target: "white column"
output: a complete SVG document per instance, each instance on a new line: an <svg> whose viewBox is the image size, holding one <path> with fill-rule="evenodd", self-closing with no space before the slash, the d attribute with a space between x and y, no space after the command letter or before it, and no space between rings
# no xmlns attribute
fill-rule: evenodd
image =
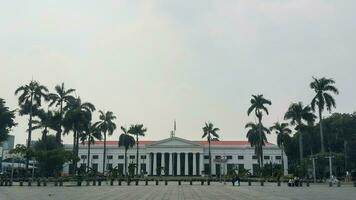
<svg viewBox="0 0 356 200"><path fill-rule="evenodd" d="M156 171L157 165L157 153L153 153L153 175L157 175Z"/></svg>
<svg viewBox="0 0 356 200"><path fill-rule="evenodd" d="M202 175L201 173L204 169L204 153L203 152L199 154L199 163L200 161L199 170L199 174Z"/></svg>
<svg viewBox="0 0 356 200"><path fill-rule="evenodd" d="M197 166L196 168L196 153L193 153L193 158L192 156L193 160L193 175L197 175L196 170Z"/></svg>
<svg viewBox="0 0 356 200"><path fill-rule="evenodd" d="M138 167L137 165L138 170L138 174L136 175L140 175L141 169L141 164L140 153L138 156ZM135 160L136 162L136 159Z"/></svg>
<svg viewBox="0 0 356 200"><path fill-rule="evenodd" d="M169 153L169 174L167 175L173 175L173 160L172 153Z"/></svg>
<svg viewBox="0 0 356 200"><path fill-rule="evenodd" d="M161 169L165 169L165 153L161 153L161 166L162 168ZM165 171L163 171L161 170L161 175L165 175Z"/></svg>
<svg viewBox="0 0 356 200"><path fill-rule="evenodd" d="M146 163L146 167L147 175L150 175L151 163L151 153L147 153L149 154L145 154L147 155L145 163Z"/></svg>
<svg viewBox="0 0 356 200"><path fill-rule="evenodd" d="M181 172L180 169L180 153L177 153L177 175L179 176Z"/></svg>
<svg viewBox="0 0 356 200"><path fill-rule="evenodd" d="M188 153L185 153L185 175L188 175Z"/></svg>

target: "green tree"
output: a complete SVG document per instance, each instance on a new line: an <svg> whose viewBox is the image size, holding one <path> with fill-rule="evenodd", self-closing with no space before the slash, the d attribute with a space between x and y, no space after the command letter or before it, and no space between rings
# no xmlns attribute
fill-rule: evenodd
<svg viewBox="0 0 356 200"><path fill-rule="evenodd" d="M8 134L11 130L11 129L17 125L17 124L15 121L15 110L9 110L9 108L5 106L5 102L6 103L4 99L0 98L0 143L6 140L8 136Z"/></svg>
<svg viewBox="0 0 356 200"><path fill-rule="evenodd" d="M131 125L128 131L126 131L130 134L135 136L136 138L136 175L138 175L139 153L139 144L138 137L141 136L145 136L145 132L148 130L145 128L144 128L143 124L137 124L135 125Z"/></svg>
<svg viewBox="0 0 356 200"><path fill-rule="evenodd" d="M126 129L127 128L121 127L121 129L123 132L119 137L119 141L118 146L120 147L124 147L125 153L125 164L124 168L125 168L124 172L127 177L127 153L128 149L133 147L135 144L135 139L130 135L128 133Z"/></svg>
<svg viewBox="0 0 356 200"><path fill-rule="evenodd" d="M316 117L312 112L311 108L308 106L303 106L302 102L297 102L299 103L292 103L285 114L284 119L286 120L290 120L290 124L294 126L296 131L299 136L299 154L300 164L303 160L303 152L304 154L303 147L303 128L314 123Z"/></svg>
<svg viewBox="0 0 356 200"><path fill-rule="evenodd" d="M291 129L288 128L288 123L282 123L276 122L271 128L270 126L270 131L275 131L275 132L277 135L277 144L281 149L282 166L282 171L284 171L284 148L286 145L290 140L290 134L292 133Z"/></svg>
<svg viewBox="0 0 356 200"><path fill-rule="evenodd" d="M248 129L246 136L251 146L255 148L255 153L258 158L258 163L261 170L263 167L263 152L262 146L264 146L266 142L267 144L267 139L266 134L269 134L270 132L268 128L264 127L262 123L257 123L250 122L245 125L245 128L249 128Z"/></svg>
<svg viewBox="0 0 356 200"><path fill-rule="evenodd" d="M41 107L42 99L47 99L47 95L48 91L47 87L46 87L42 85L38 82L32 80L30 83L20 87L16 89L15 94L15 95L19 95L18 100L19 106L24 108L25 107L29 109L27 110L26 108L26 112L20 112L20 114L28 114L29 116L28 131L27 148L31 148L32 127L33 113L34 109ZM26 170L28 169L29 161L29 157L27 154L26 159Z"/></svg>
<svg viewBox="0 0 356 200"><path fill-rule="evenodd" d="M100 131L96 126L89 123L87 127L85 129L83 133L82 135L81 133L80 139L83 145L87 142L87 147L88 145L87 152L87 171L86 171L88 174L90 167L90 158L91 144L94 144L95 142L95 140L101 140L102 138L101 132Z"/></svg>
<svg viewBox="0 0 356 200"><path fill-rule="evenodd" d="M105 114L104 112L100 110L99 112L100 114L99 118L100 120L93 125L99 128L97 129L103 133L104 141L103 166L103 174L105 171L106 153L106 140L107 134L111 136L116 128L116 124L112 121L117 118L114 116L113 112L109 111L108 110Z"/></svg>
<svg viewBox="0 0 356 200"><path fill-rule="evenodd" d="M53 130L58 131L59 127L58 120L59 122L59 115L51 111L47 111L47 112L41 109L41 110L38 111L38 114L37 114L40 119L41 120L34 120L32 121L33 125L32 130L40 129L44 129L42 131L42 140L45 140L49 132L48 128Z"/></svg>
<svg viewBox="0 0 356 200"><path fill-rule="evenodd" d="M79 140L81 135L85 130L88 126L92 119L92 113L95 109L95 106L93 104L86 102L83 103L80 98L78 98L74 101L69 103L66 107L67 112L66 112L64 117L63 119L64 133L66 134L70 134L68 133L73 132L73 154L77 156L78 158L79 144ZM76 172L77 164L75 160L73 160L73 173L75 174Z"/></svg>
<svg viewBox="0 0 356 200"><path fill-rule="evenodd" d="M58 129L56 134L57 142L60 143L61 143L62 126L62 122L64 113L64 107L69 103L74 101L76 99L70 94L72 93L76 90L74 89L70 89L66 90L64 86L64 83L60 84L62 85L56 85L55 88L56 93L50 93L48 96L50 102L49 106L53 106L54 104L57 108L59 105L59 129Z"/></svg>
<svg viewBox="0 0 356 200"><path fill-rule="evenodd" d="M214 127L214 125L210 122L205 122L205 126L201 129L203 129L203 133L202 138L208 137L207 138L208 143L209 147L208 149L209 151L209 176L211 176L211 168L212 164L211 153L211 142L214 138L212 137L219 138L219 135L216 133L221 129Z"/></svg>
<svg viewBox="0 0 356 200"><path fill-rule="evenodd" d="M339 94L338 89L334 86L335 82L333 79L325 78L326 77L321 78L317 78L313 77L313 81L310 84L310 88L313 89L316 94L312 100L311 102L311 106L314 112L316 109L316 105L318 108L320 130L321 150L322 153L325 153L324 139L323 128L323 122L322 115L323 111L326 107L327 110L331 112L332 108L336 107L335 99L333 97L331 93L338 94Z"/></svg>
<svg viewBox="0 0 356 200"><path fill-rule="evenodd" d="M271 101L267 99L264 98L263 95L252 95L252 99L250 101L251 105L248 110L247 112L248 116L254 111L255 115L258 119L259 129L259 137L260 137L259 141L261 142L263 141L262 136L262 123L263 113L264 111L267 115L269 114L268 110L266 106L268 105L272 105ZM263 167L263 147L262 143L258 145L260 149L259 151L261 155L260 155L259 159L261 160L259 162L261 170Z"/></svg>

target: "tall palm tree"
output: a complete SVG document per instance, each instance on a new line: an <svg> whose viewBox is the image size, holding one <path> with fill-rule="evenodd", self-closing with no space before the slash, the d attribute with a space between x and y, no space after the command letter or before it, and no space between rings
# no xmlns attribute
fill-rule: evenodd
<svg viewBox="0 0 356 200"><path fill-rule="evenodd" d="M99 112L100 114L99 119L101 120L97 122L93 125L95 126L102 132L104 137L104 141L103 166L103 174L105 171L106 153L106 138L107 134L111 136L116 128L116 124L112 121L117 118L114 116L113 112L109 111L108 110L105 114L104 112L100 110Z"/></svg>
<svg viewBox="0 0 356 200"><path fill-rule="evenodd" d="M284 172L284 148L287 143L290 139L291 129L288 128L288 123L282 123L276 122L271 128L270 126L270 131L272 131L274 130L277 135L277 144L281 149L282 171Z"/></svg>
<svg viewBox="0 0 356 200"><path fill-rule="evenodd" d="M70 89L66 90L64 86L64 83L60 84L62 85L56 85L55 88L56 93L50 93L48 96L50 102L49 106L53 106L54 104L57 108L59 105L59 113L60 117L59 124L59 128L56 134L56 139L58 143L61 143L62 125L62 123L64 111L63 109L65 105L63 104L67 104L70 102L75 100L75 98L71 95L69 95L75 91L75 89Z"/></svg>
<svg viewBox="0 0 356 200"><path fill-rule="evenodd" d="M250 129L247 132L246 136L251 146L255 148L255 153L258 158L258 163L261 170L261 165L263 165L263 158L260 157L263 156L262 151L263 150L262 147L263 146L267 143L267 139L266 134L268 134L270 133L269 129L263 126L263 124L250 122L245 125L245 129L246 128Z"/></svg>
<svg viewBox="0 0 356 200"><path fill-rule="evenodd" d="M212 164L211 153L211 142L214 138L211 137L219 138L219 135L216 133L221 129L214 127L214 125L210 122L205 122L205 126L201 129L203 129L203 133L202 138L208 137L207 138L208 143L209 147L208 149L209 151L209 176L211 176L211 168Z"/></svg>
<svg viewBox="0 0 356 200"><path fill-rule="evenodd" d="M28 131L27 148L29 149L31 145L32 131L32 124L33 112L35 108L39 108L41 106L42 100L43 99L47 99L47 95L48 91L47 87L43 86L39 82L32 80L30 83L20 87L16 89L15 94L15 95L19 95L18 99L18 103L20 107L26 107L29 109L24 113L20 113L23 114L29 115ZM27 152L26 157L26 170L28 169L29 163L29 155Z"/></svg>
<svg viewBox="0 0 356 200"><path fill-rule="evenodd" d="M143 124L138 124L134 125L131 125L128 131L126 131L130 134L135 136L136 138L136 175L138 175L138 169L139 161L138 163L139 157L139 144L138 137L141 136L145 136L145 132L148 130L145 128L144 128Z"/></svg>
<svg viewBox="0 0 356 200"><path fill-rule="evenodd" d="M253 111L255 112L255 116L258 118L259 130L260 139L258 140L261 142L263 141L262 134L262 122L263 112L264 112L268 115L269 113L267 108L266 105L270 105L272 104L270 100L264 98L263 95L259 94L261 95L252 95L252 99L250 100L251 104L251 105L248 110L247 113L249 116ZM262 144L259 144L259 148L261 148L259 151L261 155L260 155L259 159L261 160L259 162L261 170L263 167L263 149Z"/></svg>
<svg viewBox="0 0 356 200"><path fill-rule="evenodd" d="M295 128L295 129L299 135L298 137L299 141L299 153L300 163L303 159L303 128L314 123L316 117L312 112L311 108L308 106L303 106L302 102L297 102L299 103L292 103L285 114L284 119L286 120L290 120L290 124L296 127Z"/></svg>
<svg viewBox="0 0 356 200"><path fill-rule="evenodd" d="M15 110L9 110L9 109L5 104L5 100L1 98L0 99L0 143L6 140L11 129L17 125L18 124L14 121L15 117Z"/></svg>
<svg viewBox="0 0 356 200"><path fill-rule="evenodd" d="M42 131L42 140L45 141L49 132L48 128L53 130L58 131L59 127L58 120L59 122L59 113L55 113L51 111L45 111L42 109L40 109L37 114L40 119L41 120L33 120L32 122L34 126L33 125L32 130L40 129L44 129Z"/></svg>
<svg viewBox="0 0 356 200"><path fill-rule="evenodd" d="M80 139L83 145L87 142L87 168L86 166L87 171L86 171L87 173L90 168L90 164L91 144L94 144L95 142L95 140L101 140L102 138L101 132L100 131L97 127L90 123L89 123L85 130L83 134L81 134L81 138Z"/></svg>
<svg viewBox="0 0 356 200"><path fill-rule="evenodd" d="M73 154L77 156L78 158L79 144L79 140L80 136L85 130L88 126L88 125L91 121L92 117L92 113L95 109L95 106L93 104L86 102L83 103L79 97L72 102L69 103L65 108L65 110L67 110L63 119L64 133L67 134L72 131L73 133ZM74 159L73 161L73 171L74 175L76 173L77 163Z"/></svg>
<svg viewBox="0 0 356 200"><path fill-rule="evenodd" d="M314 90L316 94L312 100L311 102L311 106L314 112L317 105L318 109L319 119L320 130L321 150L322 153L325 153L324 138L323 132L322 113L325 108L325 106L327 110L331 112L332 108L336 107L335 99L333 97L331 93L338 95L339 93L338 89L334 86L335 82L333 79L331 79L323 77L318 79L318 78L313 77L313 81L310 84L310 88Z"/></svg>
<svg viewBox="0 0 356 200"><path fill-rule="evenodd" d="M121 129L123 132L119 137L119 141L118 146L120 147L124 147L125 151L125 156L124 154L125 160L125 167L124 165L125 170L124 171L126 177L127 175L127 153L128 149L133 147L135 144L135 138L128 134L128 133L126 129L127 128L121 127Z"/></svg>

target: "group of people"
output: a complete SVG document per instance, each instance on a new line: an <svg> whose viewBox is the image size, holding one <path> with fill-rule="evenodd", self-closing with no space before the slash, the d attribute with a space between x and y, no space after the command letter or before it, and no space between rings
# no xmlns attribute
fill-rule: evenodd
<svg viewBox="0 0 356 200"><path fill-rule="evenodd" d="M293 179L289 179L288 184L289 187L292 187L297 186L295 187L301 186L301 182L302 182L300 178L298 177L294 177Z"/></svg>

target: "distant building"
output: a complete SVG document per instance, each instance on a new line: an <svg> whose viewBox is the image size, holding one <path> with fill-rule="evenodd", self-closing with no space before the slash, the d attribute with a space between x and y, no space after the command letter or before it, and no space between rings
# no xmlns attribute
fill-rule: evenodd
<svg viewBox="0 0 356 200"><path fill-rule="evenodd" d="M9 153L8 155L9 150L13 149L14 147L15 136L13 135L9 135L6 141L5 141L1 143L0 144L0 161L9 157Z"/></svg>
<svg viewBox="0 0 356 200"><path fill-rule="evenodd" d="M209 166L208 141L192 141L172 136L167 139L156 141L139 141L139 172L145 172L149 175L153 176L162 174L172 176L187 175L191 176L207 174ZM233 169L240 168L249 169L253 174L258 168L258 162L254 148L250 146L249 142L245 141L211 141L212 168L212 175L222 175ZM103 163L103 142L99 141L91 146L91 151L90 158L87 157L87 145L80 144L79 149L79 154L80 160L77 166L86 168L88 159L90 167L100 172L103 172L102 161ZM124 174L124 147L118 147L118 141L107 141L106 166L106 170L117 167L120 174ZM281 149L276 145L268 143L263 147L264 157L264 163L282 164ZM136 146L128 150L128 163L136 163ZM287 157L284 152L284 174L287 174L288 164ZM70 164L64 165L64 172L69 173ZM72 150L72 145L65 145L66 150ZM162 168L166 170L156 170Z"/></svg>

